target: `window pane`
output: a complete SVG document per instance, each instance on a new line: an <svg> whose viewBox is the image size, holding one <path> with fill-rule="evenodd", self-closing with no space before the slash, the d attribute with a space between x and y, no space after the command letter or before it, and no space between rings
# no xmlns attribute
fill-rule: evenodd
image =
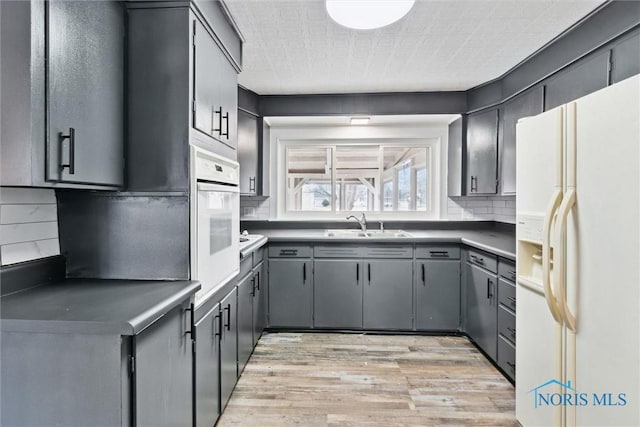
<svg viewBox="0 0 640 427"><path fill-rule="evenodd" d="M412 147L394 146L383 148L383 160L384 168L383 172L384 186L384 210L395 211L427 211L429 204L429 200L427 176L427 147Z"/></svg>
<svg viewBox="0 0 640 427"><path fill-rule="evenodd" d="M428 210L429 204L428 184L427 179L428 181L427 168L421 168L417 170L416 177L417 192L416 197L416 210L424 211Z"/></svg>
<svg viewBox="0 0 640 427"><path fill-rule="evenodd" d="M376 184L379 179L379 146L375 145L349 146L336 146L336 179L340 194L337 198L337 210L346 211L368 211L375 210L379 189Z"/></svg>
<svg viewBox="0 0 640 427"><path fill-rule="evenodd" d="M333 202L331 183L331 167L332 157L331 148L309 146L307 147L288 147L286 152L287 170L287 176L286 209L290 211L331 211Z"/></svg>
<svg viewBox="0 0 640 427"><path fill-rule="evenodd" d="M389 211L393 210L393 202L394 198L393 191L393 180L389 180L384 182L383 192L385 193L383 194L384 200L384 205L383 207L385 211Z"/></svg>

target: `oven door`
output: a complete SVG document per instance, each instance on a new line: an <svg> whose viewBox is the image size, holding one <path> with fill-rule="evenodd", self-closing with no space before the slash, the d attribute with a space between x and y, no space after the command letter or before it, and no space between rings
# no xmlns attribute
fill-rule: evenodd
<svg viewBox="0 0 640 427"><path fill-rule="evenodd" d="M197 275L196 279L200 281L202 288L196 295L195 301L197 305L216 289L225 283L239 272L239 237L240 233L239 202L239 187L234 186L197 182L197 220L196 237L197 263L196 267Z"/></svg>

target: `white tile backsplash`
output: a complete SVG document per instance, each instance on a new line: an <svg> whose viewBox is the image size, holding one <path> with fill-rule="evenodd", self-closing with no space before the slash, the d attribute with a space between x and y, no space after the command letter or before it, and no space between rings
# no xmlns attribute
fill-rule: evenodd
<svg viewBox="0 0 640 427"><path fill-rule="evenodd" d="M0 187L0 261L2 266L60 254L58 234L57 211L56 199L54 190L29 188Z"/></svg>
<svg viewBox="0 0 640 427"><path fill-rule="evenodd" d="M451 220L491 220L515 224L515 196L491 196L489 197L477 196L471 197L462 197L448 198L445 217Z"/></svg>
<svg viewBox="0 0 640 427"><path fill-rule="evenodd" d="M270 199L263 197L241 196L240 199L240 210L241 220L268 220L270 216Z"/></svg>

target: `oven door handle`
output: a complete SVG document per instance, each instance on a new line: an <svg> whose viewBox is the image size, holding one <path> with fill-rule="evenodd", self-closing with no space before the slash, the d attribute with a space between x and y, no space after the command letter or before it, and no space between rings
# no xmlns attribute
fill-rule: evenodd
<svg viewBox="0 0 640 427"><path fill-rule="evenodd" d="M199 182L198 181L197 186L198 191L213 191L218 192L239 193L240 191L239 186L235 185L226 185L209 183Z"/></svg>

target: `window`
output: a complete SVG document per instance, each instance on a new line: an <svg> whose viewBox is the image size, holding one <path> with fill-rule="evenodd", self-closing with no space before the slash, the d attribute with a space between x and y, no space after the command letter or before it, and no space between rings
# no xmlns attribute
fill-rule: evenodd
<svg viewBox="0 0 640 427"><path fill-rule="evenodd" d="M435 180L432 151L434 141L420 142L413 140L409 143L390 141L386 143L359 143L335 141L331 144L318 144L313 141L279 141L284 166L278 180L283 196L278 198L280 216L309 217L310 212L315 217L340 216L352 211L375 213L403 212L409 217L418 215L422 218L435 215L433 208L437 199L434 190Z"/></svg>

